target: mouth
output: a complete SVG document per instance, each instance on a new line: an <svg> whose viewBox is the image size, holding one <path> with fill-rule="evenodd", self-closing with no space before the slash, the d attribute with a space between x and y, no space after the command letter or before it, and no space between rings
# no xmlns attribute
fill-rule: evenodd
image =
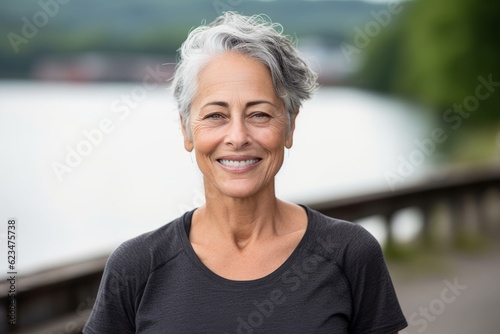
<svg viewBox="0 0 500 334"><path fill-rule="evenodd" d="M224 156L216 160L221 167L228 172L240 174L241 173L245 173L252 170L257 167L262 159L258 157L252 156Z"/></svg>
<svg viewBox="0 0 500 334"><path fill-rule="evenodd" d="M224 166L231 167L243 167L255 164L261 160L260 158L252 158L254 159L239 160L221 159L217 159L218 162Z"/></svg>

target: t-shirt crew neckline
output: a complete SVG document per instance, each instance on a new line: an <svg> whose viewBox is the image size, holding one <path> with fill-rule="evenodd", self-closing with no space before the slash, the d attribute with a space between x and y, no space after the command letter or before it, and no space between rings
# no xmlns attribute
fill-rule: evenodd
<svg viewBox="0 0 500 334"><path fill-rule="evenodd" d="M307 220L306 231L297 245L288 258L276 269L274 271L263 277L251 280L233 280L220 276L207 267L199 258L195 252L189 240L189 233L193 214L196 209L188 212L182 217L182 224L178 224L180 237L183 247L188 257L197 269L203 274L211 280L219 284L231 287L245 286L248 287L257 287L266 284L282 277L283 274L292 267L297 257L299 257L307 245L312 233L311 220L311 212L305 205L299 205L306 210Z"/></svg>

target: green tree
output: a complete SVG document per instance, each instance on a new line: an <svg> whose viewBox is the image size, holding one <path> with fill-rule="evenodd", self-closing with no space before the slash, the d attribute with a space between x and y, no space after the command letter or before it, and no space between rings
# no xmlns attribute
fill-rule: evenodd
<svg viewBox="0 0 500 334"><path fill-rule="evenodd" d="M458 144L466 140L474 139L478 133L490 132L490 136L485 140L494 143L493 137L500 128L500 86L496 86L486 99L480 100L478 107L469 112L446 114L447 110L458 104L463 104L467 97L476 95L476 86L481 84L480 77L500 83L500 46L498 34L500 30L500 2L469 0L419 0L405 5L405 11L399 21L392 24L369 45L366 55L366 63L360 73L363 86L383 92L407 97L419 102L435 111L438 122L445 123L452 117L461 117L459 129L458 120L452 124L455 131L450 131L451 140L443 146L450 153L456 153Z"/></svg>

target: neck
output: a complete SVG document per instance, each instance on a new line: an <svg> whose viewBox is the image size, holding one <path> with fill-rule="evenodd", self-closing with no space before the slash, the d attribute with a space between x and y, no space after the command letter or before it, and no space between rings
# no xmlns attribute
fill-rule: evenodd
<svg viewBox="0 0 500 334"><path fill-rule="evenodd" d="M237 248L242 249L254 242L258 240L274 236L279 234L280 222L283 222L283 211L284 203L275 198L274 184L267 188L256 194L250 197L244 198L235 198L226 196L215 191L211 191L209 186L205 184L206 198L206 204L197 211L198 218L197 221L206 234L220 240L229 241L233 243Z"/></svg>

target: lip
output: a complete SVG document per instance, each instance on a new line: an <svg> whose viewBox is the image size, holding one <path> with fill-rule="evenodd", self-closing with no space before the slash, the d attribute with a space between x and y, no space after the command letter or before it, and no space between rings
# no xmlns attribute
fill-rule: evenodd
<svg viewBox="0 0 500 334"><path fill-rule="evenodd" d="M225 156L222 156L216 159L218 165L227 172L234 173L238 174L247 172L252 170L258 166L262 162L262 158L256 156L244 155L229 155ZM237 161L258 160L255 162L247 165L239 166L233 166L225 165L220 161L223 160Z"/></svg>

